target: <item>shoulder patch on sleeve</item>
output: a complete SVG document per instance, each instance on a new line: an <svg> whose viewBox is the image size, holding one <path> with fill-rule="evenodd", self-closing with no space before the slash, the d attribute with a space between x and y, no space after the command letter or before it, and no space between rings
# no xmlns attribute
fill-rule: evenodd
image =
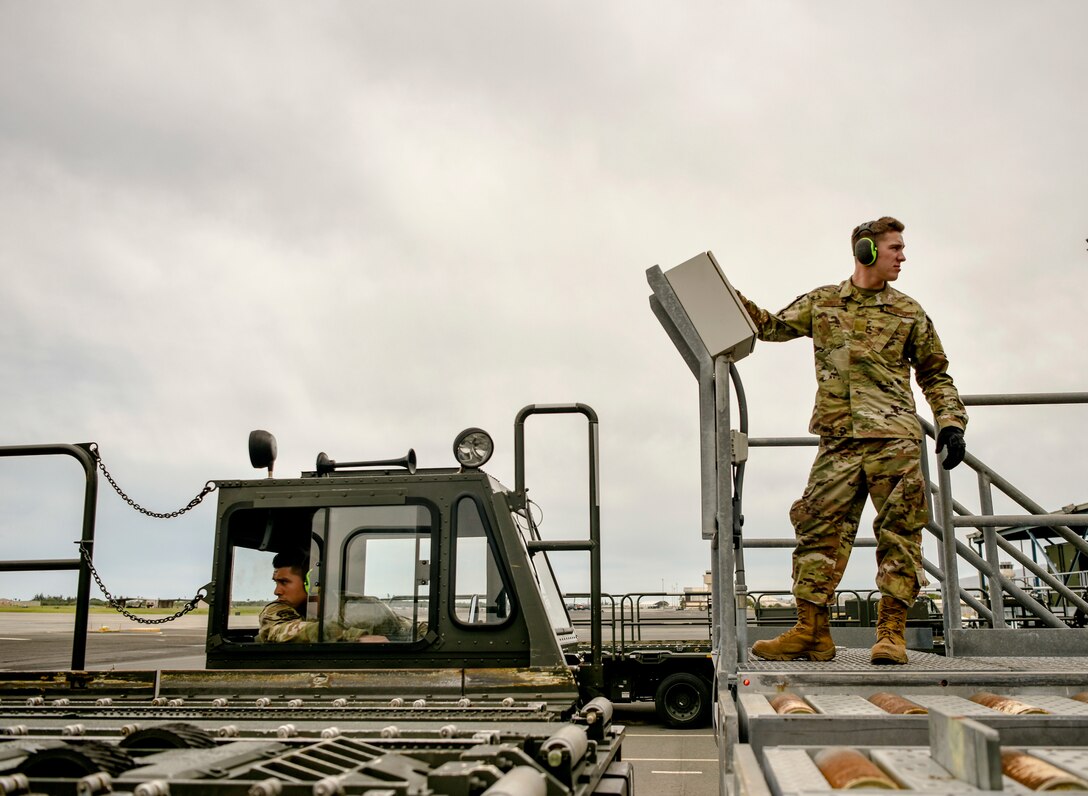
<svg viewBox="0 0 1088 796"><path fill-rule="evenodd" d="M258 619L262 623L266 623L270 622L275 623L289 621L298 619L301 617L294 608L284 603L278 601L267 604L262 610Z"/></svg>

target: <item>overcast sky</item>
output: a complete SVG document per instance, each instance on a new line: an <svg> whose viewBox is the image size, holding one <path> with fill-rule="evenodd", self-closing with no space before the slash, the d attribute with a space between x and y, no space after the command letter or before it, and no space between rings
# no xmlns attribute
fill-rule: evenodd
<svg viewBox="0 0 1088 796"><path fill-rule="evenodd" d="M392 3L58 2L0 0L0 308L0 445L97 441L106 464L133 499L157 512L179 509L210 480L248 477L247 432L266 427L278 436L281 476L311 468L319 450L341 460L396 457L414 446L421 466L451 466L453 435L469 425L491 430L499 449L487 470L512 487L513 416L528 403L585 401L600 413L604 588L618 592L698 585L711 553L700 537L697 384L649 309L645 271L712 250L735 286L769 310L852 272L848 234L857 223L889 213L906 222L907 261L897 287L921 301L937 325L962 393L1085 391L1086 246L1088 6L1081 2L709 2ZM114 594L189 596L210 577L215 497L181 520L143 519L101 483L96 561ZM1088 500L1083 452L1088 407L973 409L967 447L1049 509ZM0 459L0 557L65 559L75 554L83 475L73 459ZM538 416L529 420L528 484L552 538L586 533L584 420ZM755 437L804 435L815 389L809 341L761 345L740 365ZM788 536L788 506L802 491L813 450L759 450L749 460L744 507L750 536ZM0 575L0 597L75 592L75 574ZM752 588L788 588L788 553L749 557ZM872 551L860 550L845 585L871 587ZM587 588L579 559L561 557L569 591ZM972 474L957 470L957 499L978 506Z"/></svg>

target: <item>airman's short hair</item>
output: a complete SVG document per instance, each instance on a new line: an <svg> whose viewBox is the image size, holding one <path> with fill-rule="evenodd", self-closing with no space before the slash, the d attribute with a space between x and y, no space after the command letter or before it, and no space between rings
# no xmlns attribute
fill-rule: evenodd
<svg viewBox="0 0 1088 796"><path fill-rule="evenodd" d="M307 551L299 550L285 550L276 554L272 563L273 569L290 568L297 574L301 576L309 567L309 555Z"/></svg>
<svg viewBox="0 0 1088 796"><path fill-rule="evenodd" d="M905 224L894 218L887 215L876 220L860 224L853 229L851 236L851 250L853 250L859 240L864 237L869 237L876 241L886 232L904 232Z"/></svg>

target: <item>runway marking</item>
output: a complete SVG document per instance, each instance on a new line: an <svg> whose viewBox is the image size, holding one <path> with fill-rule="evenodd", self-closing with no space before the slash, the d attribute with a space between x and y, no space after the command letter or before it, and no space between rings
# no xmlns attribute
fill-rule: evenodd
<svg viewBox="0 0 1088 796"><path fill-rule="evenodd" d="M637 758L624 756L623 760L630 762L714 762L718 762L718 758Z"/></svg>
<svg viewBox="0 0 1088 796"><path fill-rule="evenodd" d="M673 771L651 770L650 774L677 775L700 775L705 772L699 771Z"/></svg>
<svg viewBox="0 0 1088 796"><path fill-rule="evenodd" d="M710 737L714 737L714 735L710 733L700 734L684 734L681 736L658 733L634 733L629 732L625 733L625 738L658 738L667 737L674 738L678 737L687 738Z"/></svg>
<svg viewBox="0 0 1088 796"><path fill-rule="evenodd" d="M31 639L26 638L6 637L0 637L0 640L7 641L28 641Z"/></svg>

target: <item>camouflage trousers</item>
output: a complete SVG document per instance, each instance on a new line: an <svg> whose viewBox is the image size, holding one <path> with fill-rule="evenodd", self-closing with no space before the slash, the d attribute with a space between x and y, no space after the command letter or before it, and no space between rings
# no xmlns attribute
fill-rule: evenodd
<svg viewBox="0 0 1088 796"><path fill-rule="evenodd" d="M793 554L793 592L795 597L822 605L831 603L850 556L867 495L871 498L877 513L874 523L877 569L876 584L881 593L911 604L926 581L921 554L921 533L928 519L925 482L921 470L919 442L911 439L862 439L822 437L804 494L791 506L790 515L798 542Z"/></svg>

